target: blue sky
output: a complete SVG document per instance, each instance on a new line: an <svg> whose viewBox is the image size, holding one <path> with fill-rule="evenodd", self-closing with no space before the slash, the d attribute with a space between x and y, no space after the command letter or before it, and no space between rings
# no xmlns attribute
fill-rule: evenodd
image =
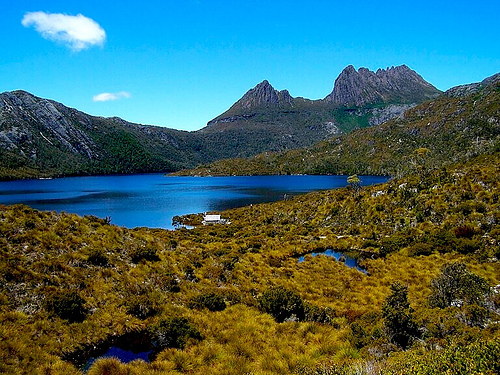
<svg viewBox="0 0 500 375"><path fill-rule="evenodd" d="M335 79L346 65L376 69L405 64L442 90L461 84L479 81L500 71L500 33L498 29L499 0L463 1L355 1L269 1L141 0L84 0L16 0L2 2L0 13L0 92L22 89L41 97L53 99L93 115L121 117L129 121L186 130L199 130L210 120L226 110L249 89L266 78L277 90L288 89L292 95L315 99L323 98L331 92Z"/></svg>

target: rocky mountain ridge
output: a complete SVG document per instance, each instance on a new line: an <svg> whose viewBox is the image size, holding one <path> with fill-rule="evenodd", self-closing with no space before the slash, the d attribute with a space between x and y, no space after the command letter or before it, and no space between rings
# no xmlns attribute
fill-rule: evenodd
<svg viewBox="0 0 500 375"><path fill-rule="evenodd" d="M236 108L239 107L243 109L249 109L260 106L273 107L282 107L287 108L293 106L293 97L289 94L288 90L277 91L266 79L248 91L241 99L234 104L232 108Z"/></svg>
<svg viewBox="0 0 500 375"><path fill-rule="evenodd" d="M206 132L217 131L230 128L229 124L234 123L239 127L260 127L269 122L278 115L289 118L292 123L297 116L302 122L304 115L312 112L316 113L316 127L322 128L324 124L334 123L340 131L346 132L352 129L344 127L341 119L347 113L351 115L350 121L355 123L354 127L361 127L381 123L378 118L388 119L401 116L403 112L411 106L439 96L442 92L426 81L417 73L405 65L378 70L373 72L366 68L355 69L351 64L340 73L335 81L333 91L323 99L317 100L311 100L300 97L295 98L291 96L287 90L277 91L266 79L249 90L225 112L209 122L201 131ZM381 116L379 115L388 106L392 107Z"/></svg>
<svg viewBox="0 0 500 375"><path fill-rule="evenodd" d="M368 104L397 102L404 103L416 103L435 98L442 93L414 71L405 65L398 66L385 69L378 69L375 73L366 68L360 68L357 71L351 64L342 71L342 72L335 81L333 91L324 99L327 103L331 103L338 106L355 106L360 107Z"/></svg>
<svg viewBox="0 0 500 375"><path fill-rule="evenodd" d="M279 174L372 174L398 176L414 173L421 173L446 164L465 161L476 155L500 152L500 73L478 83L460 86L451 89L439 98L425 102L408 110L402 115L385 122L380 125L357 130L319 143L311 147L277 153L264 153L251 158L234 160L223 160L202 166L197 169L179 173L185 175L256 175Z"/></svg>
<svg viewBox="0 0 500 375"><path fill-rule="evenodd" d="M88 174L170 171L194 167L199 164L229 158L250 156L269 151L274 152L310 146L318 142L350 131L356 128L377 125L389 119L402 117L405 110L414 105L410 100L417 96L405 97L397 89L401 83L384 86L384 93L392 87L396 90L393 95L385 95L386 102L380 102L380 93L366 96L371 100L370 104L358 107L344 107L327 100L312 100L292 97L287 90L277 90L265 79L249 91L227 111L212 121L204 128L195 132L180 131L161 127L133 124L117 117L106 118L89 115L54 101L37 97L24 91L7 92L0 95L0 178L12 178ZM410 82L416 74L408 68L395 68L374 73L360 69L357 75L380 76L389 82L391 76L407 77ZM355 69L348 66L335 82L345 82L343 76L354 75ZM352 87L348 96L360 90Z"/></svg>

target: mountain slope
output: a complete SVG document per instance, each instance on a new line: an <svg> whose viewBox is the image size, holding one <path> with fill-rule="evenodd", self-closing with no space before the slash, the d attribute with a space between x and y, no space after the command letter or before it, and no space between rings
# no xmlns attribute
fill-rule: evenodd
<svg viewBox="0 0 500 375"><path fill-rule="evenodd" d="M272 174L330 174L349 173L399 175L422 168L430 168L454 161L465 160L476 154L494 151L500 148L500 73L476 84L461 86L451 89L438 99L424 103L405 112L404 118L394 119L379 126L358 130L343 136L319 143L313 147L274 154L267 153L248 159L222 161L185 173L199 175Z"/></svg>
<svg viewBox="0 0 500 375"><path fill-rule="evenodd" d="M2 161L0 177L30 176L34 177L46 175L110 173L125 173L159 171L173 171L182 167L193 166L202 159L202 154L196 151L196 135L171 129L133 124L117 118L104 118L91 116L53 101L40 98L23 91L0 94L0 154Z"/></svg>

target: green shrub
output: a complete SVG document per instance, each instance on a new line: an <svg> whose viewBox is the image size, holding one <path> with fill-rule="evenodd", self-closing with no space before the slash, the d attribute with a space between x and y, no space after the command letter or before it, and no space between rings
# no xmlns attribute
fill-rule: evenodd
<svg viewBox="0 0 500 375"><path fill-rule="evenodd" d="M467 270L465 264L460 262L445 264L441 270L441 274L431 281L431 294L429 297L429 303L431 307L445 308L454 305L471 304L484 305L485 297L490 293L490 288L487 280Z"/></svg>
<svg viewBox="0 0 500 375"><path fill-rule="evenodd" d="M478 327L483 328L485 327L490 316L489 311L485 308L476 304L471 304L464 307L463 314L461 317L464 323L472 327Z"/></svg>
<svg viewBox="0 0 500 375"><path fill-rule="evenodd" d="M75 291L67 290L69 291L52 291L45 296L44 305L46 310L62 319L67 320L70 322L82 322L85 318L88 312L84 305L85 305L85 300Z"/></svg>
<svg viewBox="0 0 500 375"><path fill-rule="evenodd" d="M358 349L362 348L363 347L369 343L368 336L364 329L359 323L355 322L354 322L350 324L350 340L353 345Z"/></svg>
<svg viewBox="0 0 500 375"><path fill-rule="evenodd" d="M406 240L403 236L395 235L390 237L384 238L381 241L380 252L380 256L384 257L391 253L397 252L398 251L406 245Z"/></svg>
<svg viewBox="0 0 500 375"><path fill-rule="evenodd" d="M417 324L413 316L413 310L410 306L408 299L408 288L397 282L391 285L391 293L385 300L382 310L382 315L384 320L384 324L391 342L405 349L411 344L414 339L419 337L419 333Z"/></svg>
<svg viewBox="0 0 500 375"><path fill-rule="evenodd" d="M188 307L196 309L207 309L210 311L222 311L226 308L226 304L224 298L219 294L211 292L212 293L203 293L196 296L190 299L188 303Z"/></svg>
<svg viewBox="0 0 500 375"><path fill-rule="evenodd" d="M109 260L106 253L103 249L92 249L89 254L88 257L88 262L93 265L96 266L105 267L109 265Z"/></svg>
<svg viewBox="0 0 500 375"><path fill-rule="evenodd" d="M145 294L133 295L129 296L126 301L125 305L127 309L127 313L132 315L140 319L145 319L149 317L157 314L160 309L159 301L154 294L150 293L143 293Z"/></svg>
<svg viewBox="0 0 500 375"><path fill-rule="evenodd" d="M477 239L459 238L455 241L455 248L458 253L465 254L472 254L474 253L481 248L481 241Z"/></svg>
<svg viewBox="0 0 500 375"><path fill-rule="evenodd" d="M432 248L429 244L423 243L414 243L409 249L409 256L414 256L412 257L419 256L427 256L432 254Z"/></svg>
<svg viewBox="0 0 500 375"><path fill-rule="evenodd" d="M147 247L141 247L134 249L129 252L129 256L130 256L133 263L138 263L143 260L146 261L159 261L160 259L158 255L157 250L149 246L145 246Z"/></svg>
<svg viewBox="0 0 500 375"><path fill-rule="evenodd" d="M156 350L160 351L166 348L174 348L183 349L186 345L189 339L202 340L201 334L195 325L185 318L181 317L174 317L169 319L161 320L154 328L153 336L155 337Z"/></svg>
<svg viewBox="0 0 500 375"><path fill-rule="evenodd" d="M321 307L305 302L304 305L304 315L305 313L304 319L307 321L328 324L332 322L336 316L336 311L329 307Z"/></svg>
<svg viewBox="0 0 500 375"><path fill-rule="evenodd" d="M260 298L259 301L260 306L263 311L272 315L277 322L283 322L286 320L304 320L305 316L305 307L302 298L296 293L283 287L279 286L268 289L264 292Z"/></svg>

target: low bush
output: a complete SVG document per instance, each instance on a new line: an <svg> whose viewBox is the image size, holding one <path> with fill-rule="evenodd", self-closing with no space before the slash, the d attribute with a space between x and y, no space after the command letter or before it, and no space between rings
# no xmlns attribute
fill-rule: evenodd
<svg viewBox="0 0 500 375"><path fill-rule="evenodd" d="M329 307L321 307L305 302L304 305L304 315L305 313L304 319L307 321L321 323L325 324L329 324L333 321L336 316L336 311Z"/></svg>
<svg viewBox="0 0 500 375"><path fill-rule="evenodd" d="M398 235L393 235L393 236L381 239L380 250L380 256L384 257L391 253L393 253L398 251L402 249L407 243L406 239L402 236Z"/></svg>
<svg viewBox="0 0 500 375"><path fill-rule="evenodd" d="M192 297L188 303L188 307L195 309L207 309L210 311L222 311L226 308L226 304L224 298L219 294L211 292L212 293L203 293L196 296Z"/></svg>
<svg viewBox="0 0 500 375"><path fill-rule="evenodd" d="M201 334L197 327L186 318L180 317L174 317L160 321L153 329L153 335L157 347L156 350L160 351L166 348L174 348L183 349L190 339L197 340L202 340Z"/></svg>
<svg viewBox="0 0 500 375"><path fill-rule="evenodd" d="M421 256L427 256L432 254L432 248L429 244L423 243L414 243L409 249L409 253L408 251L409 256L414 256L412 257Z"/></svg>
<svg viewBox="0 0 500 375"><path fill-rule="evenodd" d="M260 306L263 311L272 315L277 322L283 322L286 320L298 320L300 321L305 319L305 307L302 298L296 293L283 287L279 286L268 289L264 292L260 298L259 301Z"/></svg>
<svg viewBox="0 0 500 375"><path fill-rule="evenodd" d="M147 247L139 247L134 249L129 252L129 256L130 256L133 263L138 263L144 260L145 261L159 261L160 259L158 255L157 250L149 246L145 246Z"/></svg>
<svg viewBox="0 0 500 375"><path fill-rule="evenodd" d="M460 306L464 304L475 304L480 306L484 305L485 299L490 292L490 288L487 280L467 270L466 264L459 262L444 265L441 270L441 274L431 281L431 294L429 297L429 303L431 307L445 308L452 306Z"/></svg>
<svg viewBox="0 0 500 375"><path fill-rule="evenodd" d="M127 309L127 313L132 315L140 319L145 319L155 315L159 312L160 308L159 302L156 297L156 296L150 293L144 293L146 294L133 295L129 296L126 301L125 305Z"/></svg>
<svg viewBox="0 0 500 375"><path fill-rule="evenodd" d="M108 257L106 253L103 249L92 249L89 253L89 254L87 259L89 263L95 266L105 267L109 265L109 261Z"/></svg>
<svg viewBox="0 0 500 375"><path fill-rule="evenodd" d="M170 292L176 293L180 292L180 287L178 278L171 274L166 273L168 274L163 274L156 277L156 282L161 289L165 291Z"/></svg>
<svg viewBox="0 0 500 375"><path fill-rule="evenodd" d="M62 319L67 320L70 322L81 322L85 319L88 312L85 306L85 300L75 291L67 290L69 291L51 291L45 296L44 305L45 309L50 313L55 315Z"/></svg>

